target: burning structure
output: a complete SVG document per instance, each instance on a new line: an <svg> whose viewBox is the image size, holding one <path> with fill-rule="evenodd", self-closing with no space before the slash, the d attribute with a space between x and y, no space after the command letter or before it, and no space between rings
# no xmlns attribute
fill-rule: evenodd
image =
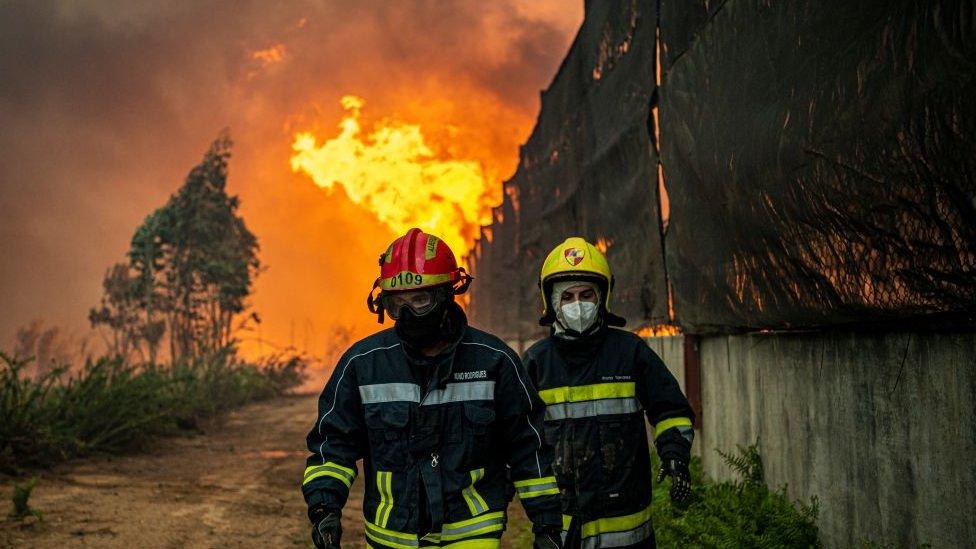
<svg viewBox="0 0 976 549"><path fill-rule="evenodd" d="M697 333L820 327L851 323L971 320L976 310L971 284L976 265L976 176L976 122L968 93L973 87L970 8L941 5L914 7L880 3L873 7L841 5L829 14L812 7L767 6L761 2L694 2L675 5L635 2L587 4L586 20L551 86L543 93L538 125L521 151L517 173L504 184L504 199L470 256L483 283L474 291L493 299L474 299L474 316L513 340L534 338L540 332L529 320L538 306L535 288L515 289L508 279L533 280L541 255L567 234L580 233L601 245L620 271L615 302L635 324L675 324Z"/></svg>
<svg viewBox="0 0 976 549"><path fill-rule="evenodd" d="M600 243L616 270L615 310L651 336L664 324L681 328L683 341L654 340L701 409L705 470L722 476L710 449L763 440L771 480L790 484L791 495L821 497L824 539L831 545L853 545L864 539L889 539L901 544L969 545L976 536L976 524L957 510L976 507L973 494L944 484L972 485L976 478L967 456L976 451L974 425L976 274L976 47L973 2L770 3L761 1L587 2L585 21L543 100L535 130L521 150L517 173L504 184L504 197L468 258L476 278L470 308L473 321L499 333L518 347L539 337L537 272L546 250L573 233Z"/></svg>

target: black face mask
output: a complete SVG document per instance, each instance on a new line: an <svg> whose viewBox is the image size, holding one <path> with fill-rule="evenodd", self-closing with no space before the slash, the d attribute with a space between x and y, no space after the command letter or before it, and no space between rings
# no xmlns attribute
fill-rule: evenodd
<svg viewBox="0 0 976 549"><path fill-rule="evenodd" d="M433 310L421 316L416 316L410 308L405 307L396 323L395 327L398 337L413 348L422 349L438 343L447 337L448 328L446 320L446 303L440 303Z"/></svg>

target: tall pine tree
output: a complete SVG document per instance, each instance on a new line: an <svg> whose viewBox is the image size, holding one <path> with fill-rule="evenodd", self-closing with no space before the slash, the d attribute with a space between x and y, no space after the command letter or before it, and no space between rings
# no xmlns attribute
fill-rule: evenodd
<svg viewBox="0 0 976 549"><path fill-rule="evenodd" d="M182 187L170 197L166 204L148 216L133 236L124 273L115 268L109 274L114 277L111 294L106 277L106 294L101 308L92 309L92 325L105 324L131 342L119 348L144 344L151 362L156 360L158 346L165 334L168 338L171 359L175 361L192 358L233 346L233 319L245 310L254 279L260 268L257 240L238 213L239 199L226 193L229 157L232 143L227 133L222 133L205 154L202 162L191 170ZM112 314L117 308L116 302L127 307L124 315ZM134 305L138 314L130 314ZM126 280L124 286L114 282Z"/></svg>

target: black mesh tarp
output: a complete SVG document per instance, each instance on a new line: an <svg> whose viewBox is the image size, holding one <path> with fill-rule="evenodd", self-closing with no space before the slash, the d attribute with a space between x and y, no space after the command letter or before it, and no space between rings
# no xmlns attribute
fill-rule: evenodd
<svg viewBox="0 0 976 549"><path fill-rule="evenodd" d="M617 307L635 325L667 321L668 281L673 289L674 318L687 331L701 332L795 328L853 323L971 321L976 312L976 52L974 2L769 2L757 0L688 1L658 2L588 2L585 23L550 88L544 93L541 114L514 177L506 183L506 197L488 239L482 239L472 258L479 281L473 294L472 318L512 340L538 335L539 298L535 283L542 258L555 243L574 233L605 244L618 278ZM660 147L670 211L662 246L651 111L656 97L660 99ZM663 81L654 93L655 33L659 30Z"/></svg>
<svg viewBox="0 0 976 549"><path fill-rule="evenodd" d="M516 301L509 301L478 287L472 290L472 319L510 339L531 339L543 331L537 324L542 305L536 284L543 257L560 241L577 234L605 246L617 278L615 298L617 312L636 321L667 319L667 299L656 192L657 160L648 129L651 96L654 90L655 3L635 2L589 2L585 22L551 86L543 93L541 111L536 128L522 149L517 173L506 184L503 220L492 226L492 243L481 246L476 286L486 278L500 279L519 294ZM491 256L492 271L483 268L485 255ZM511 319L510 323L495 322L499 318Z"/></svg>
<svg viewBox="0 0 976 549"><path fill-rule="evenodd" d="M680 53L666 72L661 91L662 152L672 214L666 244L677 318L682 325L694 331L795 327L916 318L928 314L969 314L976 310L976 217L974 211L976 192L976 43L972 2L773 2L730 0L711 13L690 43L671 48Z"/></svg>

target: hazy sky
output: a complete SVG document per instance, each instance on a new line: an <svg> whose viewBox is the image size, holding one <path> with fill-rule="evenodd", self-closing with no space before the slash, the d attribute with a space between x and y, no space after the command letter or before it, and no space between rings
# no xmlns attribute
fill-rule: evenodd
<svg viewBox="0 0 976 549"><path fill-rule="evenodd" d="M261 336L282 345L291 341L320 353L331 327L344 324L361 333L375 328L362 303L374 275L376 256L394 235L366 211L350 203L341 191L329 194L288 168L294 132L309 130L324 138L335 135L342 95L355 93L366 100L364 119L394 118L419 124L444 151L481 162L499 178L510 176L537 113L539 91L549 84L583 17L582 0L410 1L175 1L0 1L0 252L0 343L6 345L17 327L37 318L81 333L87 328L86 311L99 300L104 269L122 259L135 226L174 191L222 128L229 127L235 144L228 189L241 197L243 216L259 238L267 271L260 276L253 305L265 318Z"/></svg>

